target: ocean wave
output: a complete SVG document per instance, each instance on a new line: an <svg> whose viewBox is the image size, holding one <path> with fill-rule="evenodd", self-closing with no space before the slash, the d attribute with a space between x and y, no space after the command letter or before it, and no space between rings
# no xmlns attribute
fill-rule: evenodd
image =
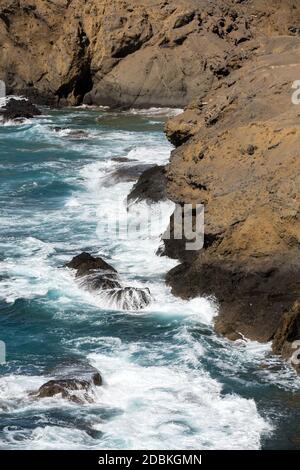
<svg viewBox="0 0 300 470"><path fill-rule="evenodd" d="M126 111L126 113L134 115L143 116L154 116L171 117L176 116L182 113L183 113L184 110L180 108L164 108L152 107L150 108L141 109L137 108L131 108L130 110Z"/></svg>
<svg viewBox="0 0 300 470"><path fill-rule="evenodd" d="M95 403L79 407L58 397L50 400L26 401L28 390L38 387L46 377L35 375L24 375L27 360L22 358L22 376L14 373L0 379L0 399L6 407L6 413L19 413L22 430L6 427L1 438L7 448L95 448L99 449L152 448L212 449L217 448L255 449L261 446L262 437L272 432L272 425L260 414L254 400L227 391L225 380L235 377L247 388L251 381L263 387L272 381L279 386L284 374L278 373L274 380L274 371L259 367L268 360L269 347L246 341L234 344L213 333L213 323L219 309L213 298L176 299L164 282L165 273L176 265L178 261L155 255L163 232L174 209L174 204L169 201L150 207L143 203L135 205L128 214L125 200L134 182L107 183L120 164L111 158L121 156L140 163L166 164L172 147L159 132L148 133L86 125L95 138L80 142L68 141L48 128L53 125L71 127L70 121L82 111L73 111L36 120L26 127L19 126L17 145L25 150L13 166L10 160L5 164L18 173L14 184L24 197L30 192L37 175L23 181L29 171L42 172L47 186L52 178L71 188L63 197L46 190L42 197L37 191L29 206L5 206L3 217L5 224L0 250L0 275L6 276L1 282L0 298L15 306L10 319L17 322L18 298L26 305L26 314L33 311L36 319L55 336L55 353L58 358L66 352L86 356L103 373L104 385L95 392ZM124 285L151 289L152 304L140 311L124 311L101 293L87 291L79 284L70 270L62 266L82 250L103 257L117 269ZM127 237L115 231L116 213L119 224L139 222L141 227L137 236ZM88 432L80 428L77 420L83 417L89 423ZM74 420L67 425L62 418L70 408ZM8 132L3 139L15 146L15 138ZM161 110L152 109L152 116L160 116ZM38 415L41 421L33 421L32 415ZM54 409L60 415L53 418ZM21 329L18 338L23 339ZM151 220L150 233L148 216Z"/></svg>

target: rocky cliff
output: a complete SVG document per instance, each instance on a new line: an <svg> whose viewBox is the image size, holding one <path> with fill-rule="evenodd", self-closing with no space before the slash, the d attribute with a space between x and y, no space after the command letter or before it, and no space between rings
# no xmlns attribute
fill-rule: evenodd
<svg viewBox="0 0 300 470"><path fill-rule="evenodd" d="M292 8L296 2L275 0L271 2L264 0L247 1L243 0L160 0L0 0L0 78L6 82L9 92L25 94L45 103L78 104L82 102L93 104L123 106L168 106L179 107L187 105L195 96L202 97L223 77L229 74L251 55L253 46L248 47L248 41L260 35L288 33L288 27L299 24L299 8Z"/></svg>
<svg viewBox="0 0 300 470"><path fill-rule="evenodd" d="M185 112L167 123L166 134L175 147L166 173L169 198L178 203L203 203L205 207L205 248L199 252L185 252L183 242L173 240L165 241L165 253L180 260L181 264L166 275L175 294L188 298L199 295L214 295L220 303L220 313L216 321L216 330L232 339L243 336L264 341L273 340L274 351L288 357L292 354L294 341L300 338L299 302L300 296L300 227L299 188L300 108L291 102L293 80L300 80L300 6L296 0L160 0L50 0L0 0L0 79L6 81L8 92L25 94L38 102L57 105L82 103L123 107L165 106L186 107Z"/></svg>
<svg viewBox="0 0 300 470"><path fill-rule="evenodd" d="M252 48L252 56L238 68L214 85L208 93L194 100L182 114L171 120L166 127L166 133L177 148L173 151L167 173L169 197L177 203L203 203L205 207L205 231L206 239L204 249L198 252L185 252L183 243L175 240L165 241L167 255L181 259L182 263L167 274L167 280L175 294L187 298L199 295L214 295L220 304L220 312L215 325L217 330L231 339L236 339L242 336L262 341L273 341L274 351L290 358L300 338L300 314L298 301L300 297L300 205L299 191L300 183L300 107L292 103L292 83L300 78L300 59L299 36L271 34L267 37L259 36L248 42L248 48ZM280 5L290 7L291 3L282 1ZM294 4L295 14L299 13L300 7ZM297 30L290 27L290 32Z"/></svg>

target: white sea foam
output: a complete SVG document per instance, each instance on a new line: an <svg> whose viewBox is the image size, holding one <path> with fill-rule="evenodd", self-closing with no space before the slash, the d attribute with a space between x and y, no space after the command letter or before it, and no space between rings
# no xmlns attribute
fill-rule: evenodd
<svg viewBox="0 0 300 470"><path fill-rule="evenodd" d="M113 356L91 354L90 359L95 366L101 368L106 379L106 385L98 391L98 399L103 405L123 410L113 421L94 426L105 433L102 443L102 448L117 448L122 435L122 447L132 449L144 448L151 449L170 449L175 447L179 449L254 449L259 447L261 433L269 432L271 428L258 414L254 401L243 399L235 395L222 396L222 386L202 370L189 370L178 365L173 367L157 366L142 367L131 362L130 351L126 350Z"/></svg>
<svg viewBox="0 0 300 470"><path fill-rule="evenodd" d="M88 358L94 366L100 369L105 380L103 386L93 390L95 403L85 405L87 415L92 408L118 410L116 416L112 419L93 424L91 418L91 428L103 432L101 440L95 439L90 441L87 433L78 429L50 426L35 428L26 439L19 440L19 432L10 430L7 437L7 448L49 449L54 448L90 448L94 446L98 449L197 449L259 449L261 435L271 433L272 426L258 415L254 401L241 398L236 395L223 395L221 385L202 370L189 369L185 361L190 355L190 346L187 342L182 348L181 360L171 367L160 364L159 350L164 344L155 344L150 353L152 362L158 364L146 367L138 364L133 360L134 355L143 350L145 345L141 343L122 344L117 338L105 339L113 348L111 354L91 353ZM29 412L42 415L44 411L63 406L73 408L72 412L75 417L81 408L77 405L64 400L59 396L48 399L36 400L28 395L35 391L48 379L43 377L11 376L0 379L0 397L1 407L7 411ZM197 356L202 355L203 351L198 347Z"/></svg>
<svg viewBox="0 0 300 470"><path fill-rule="evenodd" d="M19 101L26 99L24 96L14 95L8 95L4 97L1 97L0 102L0 107L2 107L6 105L8 101L9 102L12 99Z"/></svg>
<svg viewBox="0 0 300 470"><path fill-rule="evenodd" d="M110 449L114 448L251 449L259 448L262 435L271 431L271 425L259 415L254 401L235 395L222 394L222 384L208 375L200 361L208 353L208 344L192 336L190 329L198 326L209 329L217 312L217 305L210 299L199 298L188 301L175 298L163 280L165 273L176 265L176 261L155 254L160 242L160 235L167 225L174 206L170 201L151 207L151 237L147 225L149 207L139 203L128 212L131 220L139 218L142 227L137 237L116 237L114 231L116 205L125 200L133 183L122 182L108 186L104 183L118 165L110 159L113 155L124 156L142 163L165 164L172 146L152 136L122 131L116 131L101 135L102 142L113 141L107 148L90 147L88 143L69 142L68 147L82 155L80 164L70 170L68 160L59 163L67 181L78 184L78 190L65 200L63 209L46 213L28 214L28 221L11 221L12 225L36 223L44 227L54 222L63 231L66 224L71 223L81 227L93 224L94 230L87 232L87 240L68 239L57 242L45 242L36 237L27 237L17 246L18 258L9 256L0 262L0 273L8 276L1 284L0 297L11 303L19 298L31 299L54 291L56 310L53 321L60 319L72 322L91 321L100 329L106 321L105 310L120 310L120 306L111 304L104 295L87 291L78 284L71 270L60 268L70 257L82 251L82 246L90 246L94 254L102 256L119 271L123 284L150 289L153 299L152 304L142 311L122 312L128 320L150 319L155 325L175 323L172 345L167 344L173 359L169 361L164 354L165 344L162 338L147 341L123 340L122 336L86 336L62 340L71 350L84 352L87 346L93 350L88 359L102 372L105 384L96 391L96 404L84 406L88 415L90 407L119 411L113 418L93 425L94 429L105 433L101 439L91 439L83 430L52 426L38 426L21 441L18 431L6 433L10 448L85 448ZM27 401L28 390L40 386L46 378L9 376L0 380L0 400L10 408L41 411L53 407L72 406L76 416L77 406L58 397L50 400ZM225 340L214 337L214 341L221 346L228 356L217 358L236 373L248 361L263 361L267 351L254 343L242 342L234 346ZM56 145L58 137L37 122L26 135L26 139L34 139ZM39 162L35 168L57 169L57 162ZM129 215L123 202L118 215L120 223ZM90 313L86 306L97 307L96 312ZM153 110L153 115L159 115L158 110ZM68 254L60 254L64 249ZM65 309L69 305L76 308ZM107 226L104 232L104 219Z"/></svg>
<svg viewBox="0 0 300 470"><path fill-rule="evenodd" d="M140 109L136 108L132 108L127 112L130 114L144 116L158 116L169 117L176 116L182 113L184 109L178 108L170 108L166 107L166 108L151 107L151 108Z"/></svg>

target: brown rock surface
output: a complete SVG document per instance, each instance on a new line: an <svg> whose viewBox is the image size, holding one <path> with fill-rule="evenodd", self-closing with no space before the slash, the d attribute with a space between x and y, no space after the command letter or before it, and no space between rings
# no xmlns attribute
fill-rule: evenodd
<svg viewBox="0 0 300 470"><path fill-rule="evenodd" d="M52 372L56 377L43 384L36 393L31 393L31 396L40 399L53 397L59 395L63 398L78 404L92 401L92 395L88 392L92 392L94 387L102 386L103 380L98 370L86 363L80 362L76 365L69 365L67 366L63 365Z"/></svg>
<svg viewBox="0 0 300 470"><path fill-rule="evenodd" d="M177 257L184 263L170 271L167 276L167 281L172 287L175 294L188 298L200 295L215 295L220 305L220 312L215 324L216 330L234 340L241 335L262 341L270 340L281 335L283 317L300 297L300 200L299 196L300 178L300 108L292 103L292 83L300 78L300 51L298 38L283 35L259 39L251 57L239 68L213 86L209 93L193 101L182 114L172 119L166 126L167 136L177 147L172 154L167 174L169 198L178 203L202 203L205 207L205 248L199 252L188 253L184 251L184 244L175 240L166 242L166 253ZM287 358L286 347L273 347ZM300 339L300 331L296 328L295 339ZM300 7L295 6L295 14L299 13Z"/></svg>
<svg viewBox="0 0 300 470"><path fill-rule="evenodd" d="M278 354L282 354L285 358L290 360L292 364L300 374L300 305L300 301L296 301L292 308L283 315L281 322L276 332L273 343L273 351Z"/></svg>
<svg viewBox="0 0 300 470"><path fill-rule="evenodd" d="M226 0L219 2L208 0L89 0L2 0L0 7L0 79L6 82L9 93L23 93L41 102L67 104L85 103L126 107L163 106L188 106L184 113L169 121L166 127L167 136L177 147L173 152L167 172L169 197L177 203L203 203L205 207L205 249L200 252L186 255L183 243L167 242L165 252L185 262L170 272L166 278L175 293L186 298L204 294L217 296L220 303L220 313L216 323L217 330L234 339L241 334L262 341L284 337L285 318L300 297L299 273L300 269L299 151L300 145L300 108L291 104L291 86L294 80L300 80L300 48L299 43L300 5L294 0ZM275 350L284 354L284 343Z"/></svg>
<svg viewBox="0 0 300 470"><path fill-rule="evenodd" d="M5 80L9 92L24 93L39 102L77 104L81 102L122 106L171 106L175 107L187 105L195 96L202 97L223 77L228 75L253 52L249 39L268 34L288 34L297 36L297 30L300 20L298 8L292 8L296 2L288 0L251 0L247 1L225 0L221 2L206 0L91 0L1 0L0 11L0 41L1 45L0 70L0 79Z"/></svg>

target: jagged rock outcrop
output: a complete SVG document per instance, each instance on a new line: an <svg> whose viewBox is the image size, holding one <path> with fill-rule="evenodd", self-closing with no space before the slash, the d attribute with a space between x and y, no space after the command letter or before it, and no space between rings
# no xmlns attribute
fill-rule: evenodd
<svg viewBox="0 0 300 470"><path fill-rule="evenodd" d="M36 102L70 104L86 103L116 106L167 106L180 107L186 105L197 96L202 98L214 84L240 66L252 52L254 46L249 47L250 39L272 33L296 35L300 19L298 8L293 8L294 2L287 0L258 0L213 2L209 0L108 0L83 2L79 0L2 0L0 7L0 41L2 49L0 60L0 79L6 82L9 93L21 93L33 98Z"/></svg>
<svg viewBox="0 0 300 470"><path fill-rule="evenodd" d="M152 302L151 294L148 288L127 287L123 287L117 271L100 257L94 257L87 253L82 253L79 255L74 257L70 262L66 264L66 267L76 270L76 278L79 278L82 286L88 290L101 292L110 303L123 310L136 310L143 309Z"/></svg>
<svg viewBox="0 0 300 470"><path fill-rule="evenodd" d="M188 298L198 295L215 295L220 304L220 312L215 324L216 330L234 340L242 335L265 342L278 336L283 316L300 297L300 209L299 205L300 169L299 147L300 143L299 108L292 103L292 83L300 77L300 51L298 38L283 36L264 39L253 56L239 70L233 71L229 77L225 78L204 97L194 101L183 114L172 119L165 128L169 139L178 147L173 151L168 169L168 195L176 203L202 203L205 207L205 242L204 249L193 254L185 252L183 243L179 244L174 240L166 242L166 253L172 256L174 252L184 263L167 274L167 281L172 287L175 294Z"/></svg>
<svg viewBox="0 0 300 470"><path fill-rule="evenodd" d="M7 101L3 107L0 107L0 118L3 122L14 121L22 122L25 119L30 119L36 116L41 115L41 111L33 104L29 101L24 99L14 99L12 98Z"/></svg>

